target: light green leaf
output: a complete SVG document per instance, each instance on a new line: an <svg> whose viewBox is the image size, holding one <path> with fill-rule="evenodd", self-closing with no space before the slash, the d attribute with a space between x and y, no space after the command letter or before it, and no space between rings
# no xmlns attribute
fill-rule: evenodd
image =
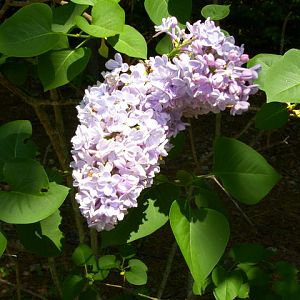
<svg viewBox="0 0 300 300"><path fill-rule="evenodd" d="M209 274L218 262L223 254L229 238L229 225L227 219L220 213L214 210L205 208L187 211L187 210L179 206L178 202L174 201L171 207L170 214L170 224L178 245L193 277L197 285L201 286Z"/></svg>
<svg viewBox="0 0 300 300"><path fill-rule="evenodd" d="M166 18L171 16L175 16L181 24L185 24L189 20L192 10L192 0L179 1L169 0L145 0L144 5L147 12L152 22L159 26L162 22L162 18Z"/></svg>
<svg viewBox="0 0 300 300"><path fill-rule="evenodd" d="M38 71L40 79L42 82L45 91L64 85L69 82L73 79L80 73L84 70L89 60L91 52L89 48L77 48L79 49L67 50L63 50L51 51L44 54L38 57Z"/></svg>
<svg viewBox="0 0 300 300"><path fill-rule="evenodd" d="M261 108L260 111L258 111L256 115L255 124L256 128L263 130L268 130L280 128L282 127L288 122L289 114L286 104L277 102L274 102L270 103L264 103Z"/></svg>
<svg viewBox="0 0 300 300"><path fill-rule="evenodd" d="M7 240L3 233L0 230L0 257L1 257L5 250L7 245Z"/></svg>
<svg viewBox="0 0 300 300"><path fill-rule="evenodd" d="M289 49L283 56L270 66L266 75L264 87L267 97L267 102L285 102L300 103L300 50L296 49Z"/></svg>
<svg viewBox="0 0 300 300"><path fill-rule="evenodd" d="M109 53L109 49L108 46L107 46L104 38L101 39L101 44L98 50L98 53L105 58L108 58Z"/></svg>
<svg viewBox="0 0 300 300"><path fill-rule="evenodd" d="M103 38L116 35L122 32L125 22L125 12L115 1L111 0L98 0L92 9L91 16L92 14L92 22L90 25L84 17L78 16L74 19L78 27L87 33L95 37Z"/></svg>
<svg viewBox="0 0 300 300"><path fill-rule="evenodd" d="M210 18L211 20L215 20L215 21L223 19L229 15L230 11L230 5L225 5L211 4L203 7L201 11L201 15L205 18Z"/></svg>
<svg viewBox="0 0 300 300"><path fill-rule="evenodd" d="M9 56L22 57L30 57L38 55L48 51L53 48L59 39L59 35L51 31L52 15L51 9L47 4L35 3L30 5L25 6L19 10L11 17L6 20L0 27L0 52Z"/></svg>
<svg viewBox="0 0 300 300"><path fill-rule="evenodd" d="M98 0L71 0L71 2L78 4L85 5L94 6L97 1Z"/></svg>
<svg viewBox="0 0 300 300"><path fill-rule="evenodd" d="M242 276L240 272L238 271L234 271L230 273L226 273L222 268L215 268L212 274L213 281L216 286L216 287L213 292L216 299L219 300L232 300L236 298L242 286L243 282Z"/></svg>
<svg viewBox="0 0 300 300"><path fill-rule="evenodd" d="M40 256L50 257L59 255L62 253L63 243L63 234L59 228L62 219L58 209L53 214L37 223L17 225L17 231L21 242L26 249Z"/></svg>
<svg viewBox="0 0 300 300"><path fill-rule="evenodd" d="M52 214L58 209L65 199L68 193L68 188L64 186L58 185L50 181L48 192L43 192L39 195L16 191L12 191L8 192L0 191L0 203L1 201L0 220L8 223L19 224L27 224L37 222L41 220L46 218Z"/></svg>
<svg viewBox="0 0 300 300"><path fill-rule="evenodd" d="M225 188L233 197L242 202L248 204L255 204L268 194L281 177L267 162L261 155L249 146L235 139L222 137L217 139L216 140L214 146L214 160L213 173L220 178Z"/></svg>
<svg viewBox="0 0 300 300"><path fill-rule="evenodd" d="M126 270L125 273L125 277L128 282L135 285L143 285L147 283L147 272L148 268L147 267L141 260L136 259L132 259L128 261L129 270Z"/></svg>
<svg viewBox="0 0 300 300"><path fill-rule="evenodd" d="M177 187L169 183L165 183L151 188L142 195L139 200L139 204L137 208L130 209L124 220L120 222L113 230L102 232L102 247L125 244L149 235L156 231L168 221L168 216L170 205L174 200L179 198L180 189Z"/></svg>
<svg viewBox="0 0 300 300"><path fill-rule="evenodd" d="M121 33L115 36L108 38L108 42L112 45L113 48L119 52L124 53L129 56L134 57L146 59L147 57L147 44L143 36L134 28L128 25L124 25L123 30Z"/></svg>
<svg viewBox="0 0 300 300"><path fill-rule="evenodd" d="M249 68L254 67L254 66L259 64L261 66L261 70L258 75L259 75L257 81L256 79L255 83L258 84L260 89L264 91L265 80L266 82L266 76L271 65L278 61L282 56L283 55L267 54L259 54L251 58L247 64L248 69Z"/></svg>
<svg viewBox="0 0 300 300"><path fill-rule="evenodd" d="M87 9L88 5L77 5L73 3L69 3L58 7L53 8L53 17L52 30L55 32L59 32L68 33L75 25L75 16L79 16Z"/></svg>

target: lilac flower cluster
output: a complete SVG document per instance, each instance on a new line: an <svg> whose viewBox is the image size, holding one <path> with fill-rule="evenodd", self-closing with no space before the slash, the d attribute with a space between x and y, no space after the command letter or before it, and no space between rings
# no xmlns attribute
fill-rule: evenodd
<svg viewBox="0 0 300 300"><path fill-rule="evenodd" d="M137 206L137 199L143 189L150 186L156 173L160 171L159 163L171 146L168 140L188 125L183 121L183 117L195 117L212 112L216 113L230 107L231 115L239 114L248 109L248 97L257 90L253 82L257 77L257 67L247 69L241 66L249 60L243 48L235 45L233 37L226 37L212 21L206 20L203 24L199 21L192 25L187 23L188 33L178 27L176 17L164 19L162 25L156 27L157 34L166 33L171 37L174 48L169 55L157 56L130 66L123 62L120 54L116 54L114 60L110 60L105 64L108 71L103 73L104 81L86 90L84 98L77 108L80 123L72 140L73 170L74 186L79 187L76 197L82 213L86 218L89 226L94 227L99 231L112 229L118 222L123 219L129 208Z"/></svg>

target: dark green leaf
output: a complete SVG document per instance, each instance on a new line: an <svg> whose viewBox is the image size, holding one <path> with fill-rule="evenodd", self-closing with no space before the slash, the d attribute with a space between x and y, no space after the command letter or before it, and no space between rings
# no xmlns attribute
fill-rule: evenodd
<svg viewBox="0 0 300 300"><path fill-rule="evenodd" d="M92 22L90 25L85 18L78 16L74 19L78 27L87 33L95 37L103 38L116 35L122 32L125 22L125 15L124 11L115 1L111 0L98 0L92 9Z"/></svg>
<svg viewBox="0 0 300 300"><path fill-rule="evenodd" d="M86 284L86 280L81 276L76 274L71 274L73 275L69 275L64 281L62 286L63 300L73 300L81 293L83 289Z"/></svg>
<svg viewBox="0 0 300 300"><path fill-rule="evenodd" d="M62 253L63 243L63 234L59 228L62 219L58 209L55 213L37 223L17 225L17 231L21 242L26 249L40 256L44 256L49 257L60 255Z"/></svg>
<svg viewBox="0 0 300 300"><path fill-rule="evenodd" d="M284 126L288 121L289 114L287 109L287 105L283 103L275 102L271 102L273 103L264 103L260 110L256 115L256 119L255 122L256 128L263 130L268 130L280 128Z"/></svg>
<svg viewBox="0 0 300 300"><path fill-rule="evenodd" d="M7 245L7 240L3 233L0 230L0 257L1 257L5 250Z"/></svg>
<svg viewBox="0 0 300 300"><path fill-rule="evenodd" d="M216 176L220 178L225 188L233 197L242 202L248 204L254 204L260 201L271 190L281 177L267 162L259 153L247 145L237 140L230 138L221 137L216 140L214 146L214 164L213 171Z"/></svg>
<svg viewBox="0 0 300 300"><path fill-rule="evenodd" d="M219 20L223 19L229 15L230 11L230 5L225 5L209 4L211 5L207 5L202 8L201 13L204 18L209 18L212 20Z"/></svg>
<svg viewBox="0 0 300 300"><path fill-rule="evenodd" d="M80 73L84 70L89 60L91 52L89 48L77 48L79 49L67 50L63 50L51 51L44 54L38 57L38 70L39 76L41 80L45 91L61 86L69 82L73 79Z"/></svg>
<svg viewBox="0 0 300 300"><path fill-rule="evenodd" d="M99 300L99 295L97 290L93 287L91 287L89 286L86 290L81 293L80 292L79 299L80 300Z"/></svg>
<svg viewBox="0 0 300 300"><path fill-rule="evenodd" d="M143 36L134 28L128 25L124 25L123 30L121 33L115 36L108 38L108 42L112 45L113 48L119 52L124 53L129 56L134 57L146 59L147 57L147 44Z"/></svg>
<svg viewBox="0 0 300 300"><path fill-rule="evenodd" d="M22 57L30 57L38 55L48 51L53 48L59 39L59 35L51 31L52 15L51 9L48 5L40 3L36 3L25 6L19 10L11 17L6 20L0 27L0 52L9 56Z"/></svg>
<svg viewBox="0 0 300 300"><path fill-rule="evenodd" d="M146 265L141 261L137 259L132 259L128 261L129 270L126 270L125 273L125 277L128 282L135 285L143 285L147 283L147 271L148 269Z"/></svg>
<svg viewBox="0 0 300 300"><path fill-rule="evenodd" d="M183 255L196 284L202 285L202 284L222 256L228 241L229 235L229 225L227 219L220 213L214 210L205 208L186 211L188 210L180 207L176 200L171 206L170 215L170 224L178 245Z"/></svg>
<svg viewBox="0 0 300 300"><path fill-rule="evenodd" d="M120 266L120 261L117 260L115 255L105 255L101 257L100 257L98 261L99 271L94 275L93 279L102 281L103 280L108 276L110 270L116 268L118 269Z"/></svg>
<svg viewBox="0 0 300 300"><path fill-rule="evenodd" d="M88 245L84 244L80 244L74 251L72 255L72 259L74 263L78 266L84 266L84 265L93 267L93 270L97 270L98 269L96 257L94 255L92 250Z"/></svg>
<svg viewBox="0 0 300 300"><path fill-rule="evenodd" d="M58 185L50 181L48 192L43 192L39 195L22 192L16 192L12 191L8 192L0 191L1 210L0 211L0 220L8 223L19 224L27 224L37 222L41 220L46 218L52 214L58 209L65 199L68 193L69 189L64 186Z"/></svg>
<svg viewBox="0 0 300 300"><path fill-rule="evenodd" d="M12 62L6 63L1 66L1 70L5 77L11 82L18 86L20 86L24 84L27 78L29 68L29 64L25 62L21 61L22 62Z"/></svg>
<svg viewBox="0 0 300 300"><path fill-rule="evenodd" d="M157 44L155 49L157 53L161 55L165 54L169 54L172 51L173 47L171 40L169 36L170 35L165 35Z"/></svg>
<svg viewBox="0 0 300 300"><path fill-rule="evenodd" d="M274 255L274 252L265 248L261 245L257 244L245 243L241 244L235 244L229 252L230 257L237 263L257 263L265 260Z"/></svg>
<svg viewBox="0 0 300 300"><path fill-rule="evenodd" d="M111 231L104 231L102 234L102 247L125 244L146 236L151 234L164 225L168 220L168 215L170 206L174 199L178 199L180 190L179 188L169 183L164 183L149 189L140 197L139 204L137 208L130 209L128 213L122 221Z"/></svg>
<svg viewBox="0 0 300 300"><path fill-rule="evenodd" d="M79 16L87 9L88 5L83 5L75 4L70 2L70 3L57 7L56 6L53 10L53 19L52 30L55 32L59 32L68 33L75 25L75 16Z"/></svg>

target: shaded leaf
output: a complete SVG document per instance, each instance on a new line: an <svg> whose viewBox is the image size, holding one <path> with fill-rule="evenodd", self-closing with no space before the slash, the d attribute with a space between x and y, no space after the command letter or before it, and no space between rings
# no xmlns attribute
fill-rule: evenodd
<svg viewBox="0 0 300 300"><path fill-rule="evenodd" d="M1 257L5 250L7 245L7 240L3 233L0 230L0 257Z"/></svg>
<svg viewBox="0 0 300 300"><path fill-rule="evenodd" d="M84 70L90 58L91 52L89 48L77 48L79 49L67 50L60 50L50 51L38 57L38 69L39 77L43 85L45 91L64 85L69 82L73 79L80 73Z"/></svg>
<svg viewBox="0 0 300 300"><path fill-rule="evenodd" d="M230 5L225 5L211 4L203 7L201 11L201 15L205 18L209 18L212 20L219 20L223 19L229 15L230 11Z"/></svg>
<svg viewBox="0 0 300 300"><path fill-rule="evenodd" d="M86 284L86 280L81 276L76 274L72 274L68 276L67 277L64 281L62 286L63 300L73 300L81 293L83 289Z"/></svg>
<svg viewBox="0 0 300 300"><path fill-rule="evenodd" d="M242 202L248 204L254 204L260 201L271 190L281 177L267 162L261 155L249 146L235 139L222 137L217 139L216 140L214 146L214 160L213 173L220 178L225 188L233 197Z"/></svg>
<svg viewBox="0 0 300 300"><path fill-rule="evenodd" d="M126 270L125 273L125 277L128 282L135 285L143 285L147 283L147 272L148 268L147 267L141 260L136 259L132 259L128 261L129 270Z"/></svg>
<svg viewBox="0 0 300 300"><path fill-rule="evenodd" d="M84 266L84 265L88 266L92 266L95 271L98 269L97 261L95 256L92 250L88 245L84 244L80 244L74 251L72 255L72 259L75 264L75 265L80 266Z"/></svg>
<svg viewBox="0 0 300 300"><path fill-rule="evenodd" d="M260 110L256 115L255 124L256 128L263 130L268 130L280 128L282 127L288 122L289 114L286 104L277 102L274 102L270 103L264 103Z"/></svg>
<svg viewBox="0 0 300 300"><path fill-rule="evenodd" d="M37 223L17 225L17 231L21 242L26 249L40 256L44 256L49 257L60 255L62 253L63 243L63 239L64 237L62 232L59 228L62 219L58 209L55 213Z"/></svg>
<svg viewBox="0 0 300 300"><path fill-rule="evenodd" d="M167 35L165 35L157 44L155 49L157 53L161 55L165 54L169 54L172 51L173 47L172 42L169 36Z"/></svg>
<svg viewBox="0 0 300 300"><path fill-rule="evenodd" d="M38 55L48 51L53 48L59 39L59 35L51 31L52 13L51 9L48 5L40 3L34 3L23 7L19 10L11 17L6 20L0 27L0 52L9 56L22 57L30 57Z"/></svg>

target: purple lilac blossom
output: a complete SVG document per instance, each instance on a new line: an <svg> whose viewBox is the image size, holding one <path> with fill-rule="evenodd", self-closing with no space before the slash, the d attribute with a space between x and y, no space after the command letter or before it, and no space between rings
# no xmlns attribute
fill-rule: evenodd
<svg viewBox="0 0 300 300"><path fill-rule="evenodd" d="M122 56L118 53L106 63L107 72L103 72L104 82L88 88L82 101L77 107L80 124L72 140L73 148L72 153L73 159L71 166L73 170L74 186L78 188L76 198L82 214L87 220L89 226L95 228L99 231L112 229L127 213L129 208L138 206L138 198L142 190L151 186L154 177L160 170L160 162L171 147L169 140L187 127L184 117L193 118L210 112L217 113L229 107L232 115L240 114L249 109L248 96L256 92L257 86L252 82L257 78L258 66L249 69L242 67L249 59L242 46L236 46L233 37L226 37L220 29L209 19L204 22L198 21L193 24L187 23L187 32L179 28L176 18L172 17L163 20L163 24L155 27L158 34L165 33L171 36L175 54L152 57L145 61L130 66L122 61Z"/></svg>

